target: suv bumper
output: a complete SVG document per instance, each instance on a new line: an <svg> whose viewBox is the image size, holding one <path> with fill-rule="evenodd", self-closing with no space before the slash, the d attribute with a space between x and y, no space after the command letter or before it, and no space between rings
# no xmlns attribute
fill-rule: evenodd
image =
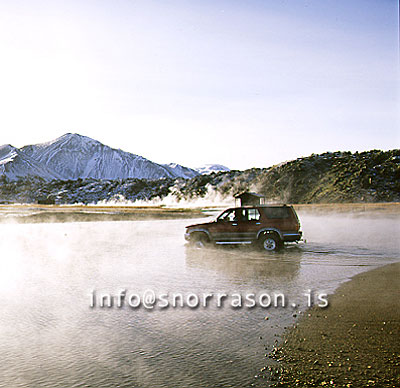
<svg viewBox="0 0 400 388"><path fill-rule="evenodd" d="M286 233L282 233L283 239L283 241L288 242L292 242L300 240L302 236L302 232L288 232Z"/></svg>

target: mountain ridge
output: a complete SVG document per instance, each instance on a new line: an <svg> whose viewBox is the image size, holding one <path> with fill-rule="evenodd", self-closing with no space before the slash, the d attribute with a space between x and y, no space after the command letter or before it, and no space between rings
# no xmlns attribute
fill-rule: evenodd
<svg viewBox="0 0 400 388"><path fill-rule="evenodd" d="M128 178L157 179L161 177L171 177L171 175L161 166L148 160L144 157L107 146L100 142L91 138L77 134L68 133L50 142L26 146L21 149L26 154L39 162L44 164L63 176L64 179L92 178L97 179L124 179Z"/></svg>
<svg viewBox="0 0 400 388"><path fill-rule="evenodd" d="M198 175L190 179L174 178L164 178L157 180L135 179L102 180L98 179L56 180L48 182L39 178L22 178L16 181L10 181L4 176L0 178L0 203L32 203L44 200L49 203L64 204L128 203L132 203L138 200L155 201L154 204L166 204L183 202L188 204L195 203L198 198L204 206L205 201L211 205L215 203L216 198L232 200L236 193L246 191L255 191L265 196L267 203L341 203L400 202L400 149L386 151L374 150L359 153L343 152L329 152L318 155L314 154L266 168L254 168L242 171L234 170L223 172L215 172L205 175Z"/></svg>
<svg viewBox="0 0 400 388"><path fill-rule="evenodd" d="M151 161L142 156L108 146L92 138L75 133L67 133L57 138L47 142L24 146L20 148L13 147L18 156L17 163L12 158L0 157L0 174L12 180L29 176L37 176L46 180L58 179L71 180L91 178L96 179L126 179L131 178L157 180L163 178L180 178L189 179L201 174L194 169L174 163L160 164Z"/></svg>

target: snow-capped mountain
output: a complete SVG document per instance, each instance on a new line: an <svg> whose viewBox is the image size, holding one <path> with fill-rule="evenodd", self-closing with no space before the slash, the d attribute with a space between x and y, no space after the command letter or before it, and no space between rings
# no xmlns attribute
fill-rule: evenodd
<svg viewBox="0 0 400 388"><path fill-rule="evenodd" d="M166 177L171 177L168 171L162 166L152 162L140 156L112 148L88 137L69 133L51 142L41 144L26 146L21 149L25 154L52 169L67 179L89 178L106 179L132 178L155 179Z"/></svg>
<svg viewBox="0 0 400 388"><path fill-rule="evenodd" d="M212 173L214 172L229 171L231 170L227 167L219 164L206 164L202 166L194 169L200 174L205 175L207 175Z"/></svg>
<svg viewBox="0 0 400 388"><path fill-rule="evenodd" d="M30 175L40 176L46 180L59 179L63 177L56 172L26 155L20 150L10 145L4 145L0 147L0 176L6 176L8 179L13 180Z"/></svg>
<svg viewBox="0 0 400 388"><path fill-rule="evenodd" d="M186 167L180 165L175 163L170 163L168 164L163 164L162 166L167 169L172 176L181 177L187 179L193 178L194 177L200 174L200 173L193 169Z"/></svg>
<svg viewBox="0 0 400 388"><path fill-rule="evenodd" d="M48 180L54 179L73 180L80 178L111 179L139 178L152 180L156 179L181 177L186 178L198 175L196 171L176 164L166 165L160 165L140 156L104 145L98 141L82 135L68 133L50 142L25 146L20 149L10 146L3 146L0 156L0 175L6 175L10 180L21 176L36 175Z"/></svg>

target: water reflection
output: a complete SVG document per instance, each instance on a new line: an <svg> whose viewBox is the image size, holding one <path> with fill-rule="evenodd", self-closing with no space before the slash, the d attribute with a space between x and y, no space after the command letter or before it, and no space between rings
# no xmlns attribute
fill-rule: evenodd
<svg viewBox="0 0 400 388"><path fill-rule="evenodd" d="M293 280L299 274L303 251L296 246L289 247L279 252L275 252L265 253L249 247L225 247L197 249L187 244L185 250L187 267L194 269L198 269L217 272L226 277L252 283L256 281L278 279L281 281Z"/></svg>

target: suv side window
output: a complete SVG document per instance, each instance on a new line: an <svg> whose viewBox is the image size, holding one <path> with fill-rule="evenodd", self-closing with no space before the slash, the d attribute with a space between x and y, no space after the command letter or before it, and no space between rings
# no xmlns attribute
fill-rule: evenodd
<svg viewBox="0 0 400 388"><path fill-rule="evenodd" d="M265 214L266 214L267 218L272 219L280 219L289 218L290 216L290 208L288 207L271 207L269 208L267 207L263 209Z"/></svg>
<svg viewBox="0 0 400 388"><path fill-rule="evenodd" d="M260 214L258 209L248 209L248 221L251 221L256 220L256 221L260 220Z"/></svg>
<svg viewBox="0 0 400 388"><path fill-rule="evenodd" d="M247 209L236 209L235 212L235 220L233 221L240 222L245 222L247 221L246 210Z"/></svg>

